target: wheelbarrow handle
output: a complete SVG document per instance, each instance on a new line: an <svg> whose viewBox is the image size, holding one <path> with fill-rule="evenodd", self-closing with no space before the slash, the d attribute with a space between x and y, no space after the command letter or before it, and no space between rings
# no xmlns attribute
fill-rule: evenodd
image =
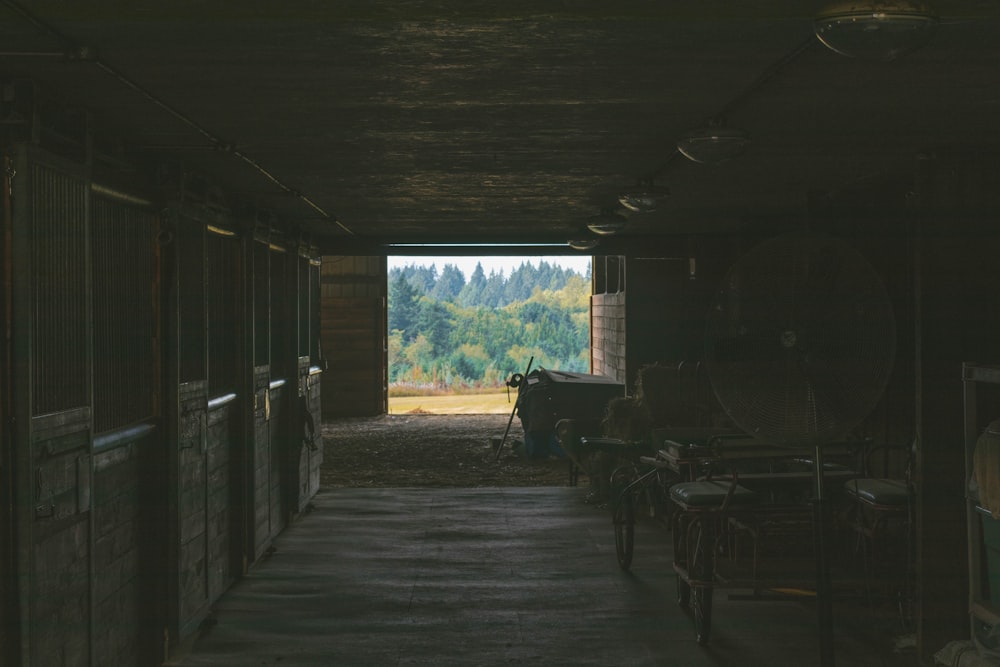
<svg viewBox="0 0 1000 667"><path fill-rule="evenodd" d="M505 430L501 441L497 448L495 457L495 461L499 461L500 456L511 427L512 422L521 398L521 388L527 381L527 377L533 363L534 356L531 356L526 369L518 385L518 393Z"/></svg>

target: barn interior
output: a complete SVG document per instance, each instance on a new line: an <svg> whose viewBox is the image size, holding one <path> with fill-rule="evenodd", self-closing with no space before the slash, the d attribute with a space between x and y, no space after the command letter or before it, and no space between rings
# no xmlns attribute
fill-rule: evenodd
<svg viewBox="0 0 1000 667"><path fill-rule="evenodd" d="M747 2L483 2L479 0L245 3L0 0L0 128L4 142L4 351L2 367L0 638L4 665L160 664L196 633L215 603L264 557L275 539L302 516L319 489L321 421L385 413L385 257L395 254L592 255L591 370L633 390L647 366L706 367L714 398L709 423L731 419L740 430L812 447L816 472L826 443L846 439L906 451L877 476L907 479L912 506L913 628L921 665L948 643L1000 628L1000 604L990 603L988 515L968 490L978 441L1000 409L998 276L1000 7L981 0L846 2L755 0ZM822 386L791 385L783 360L793 352L834 378ZM756 327L775 332L771 347L744 353L729 344ZM756 419L773 414L765 399L778 399L782 432ZM833 415L817 415L815 396L833 396ZM815 317L807 331L787 322L805 312ZM827 348L805 346L823 332L837 340Z"/></svg>

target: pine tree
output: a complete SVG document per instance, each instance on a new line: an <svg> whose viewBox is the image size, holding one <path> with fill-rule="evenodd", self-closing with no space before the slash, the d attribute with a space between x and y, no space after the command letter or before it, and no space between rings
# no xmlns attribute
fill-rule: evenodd
<svg viewBox="0 0 1000 667"><path fill-rule="evenodd" d="M463 306L477 306L481 305L481 297L486 285L486 277L481 263L477 263L469 282L463 287L458 297L459 304Z"/></svg>
<svg viewBox="0 0 1000 667"><path fill-rule="evenodd" d="M445 356L449 350L449 337L453 326L449 319L449 313L443 304L431 298L425 297L419 300L416 317L415 328L430 341L434 356Z"/></svg>
<svg viewBox="0 0 1000 667"><path fill-rule="evenodd" d="M416 268L413 278L415 286L424 294L431 294L435 287L438 278L436 265L433 264L429 267L420 266Z"/></svg>
<svg viewBox="0 0 1000 667"><path fill-rule="evenodd" d="M449 263L445 265L430 295L439 301L452 302L456 301L465 284L465 279L463 273L455 266Z"/></svg>
<svg viewBox="0 0 1000 667"><path fill-rule="evenodd" d="M388 327L390 331L398 330L402 332L404 342L410 342L416 337L415 325L417 320L418 293L401 271L389 287L388 304L389 316Z"/></svg>
<svg viewBox="0 0 1000 667"><path fill-rule="evenodd" d="M490 275L486 282L480 297L480 306L487 307L495 308L503 305L504 287L505 281L502 272L491 271Z"/></svg>

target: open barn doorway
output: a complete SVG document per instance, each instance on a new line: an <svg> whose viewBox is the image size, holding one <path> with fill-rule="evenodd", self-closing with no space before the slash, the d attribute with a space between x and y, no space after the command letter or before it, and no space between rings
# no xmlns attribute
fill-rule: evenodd
<svg viewBox="0 0 1000 667"><path fill-rule="evenodd" d="M514 445L525 438L518 418L510 419L517 394L512 388L508 397L505 385L493 388L493 400L500 409L444 412L425 407L389 410L391 362L406 348L390 350L390 332L399 328L398 315L390 306L392 282L408 267L434 267L438 280L461 271L462 281L453 285L459 295L476 273L476 264L482 264L482 276L488 284L491 274L500 274L502 264L491 263L492 257L408 256L323 256L321 271L321 337L325 371L322 377L324 460L321 476L321 487L465 486L544 486L569 484L567 460L540 461L526 457ZM537 272L542 261L561 269L563 281L554 288L535 279L523 302L537 303L533 317L538 320L546 299L565 290L567 274L573 274L574 291L582 304L582 338L573 348L583 372L590 372L590 299L593 288L591 273L592 257L510 257L501 272L506 284L524 262ZM495 305L480 312L479 327L488 337L511 333L513 328L492 326L491 314L520 306ZM439 299L423 301L449 312L462 306ZM498 459L493 444L510 427L509 438ZM538 353L532 371L540 366L558 368L546 355ZM476 345L470 336L450 346L454 350ZM511 368L523 374L532 351ZM506 368L494 372L496 383L509 379ZM529 297L537 289L539 293L532 302ZM422 377L434 376L433 368Z"/></svg>
<svg viewBox="0 0 1000 667"><path fill-rule="evenodd" d="M509 414L515 397L507 382L515 374L542 367L554 370L589 373L591 266L589 257L562 256L540 257L506 256L389 256L387 263L387 380L388 414Z"/></svg>

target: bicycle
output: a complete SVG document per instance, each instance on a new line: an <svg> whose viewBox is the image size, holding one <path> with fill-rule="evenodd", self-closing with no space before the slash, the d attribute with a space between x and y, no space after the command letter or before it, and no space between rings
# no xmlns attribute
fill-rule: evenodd
<svg viewBox="0 0 1000 667"><path fill-rule="evenodd" d="M634 553L634 533L639 507L643 507L649 516L669 527L674 505L670 499L670 487L680 479L678 475L658 453L656 457L639 456L637 460L620 466L613 471L610 480L612 515L612 522L614 527L617 559L620 568L626 571L630 569Z"/></svg>

